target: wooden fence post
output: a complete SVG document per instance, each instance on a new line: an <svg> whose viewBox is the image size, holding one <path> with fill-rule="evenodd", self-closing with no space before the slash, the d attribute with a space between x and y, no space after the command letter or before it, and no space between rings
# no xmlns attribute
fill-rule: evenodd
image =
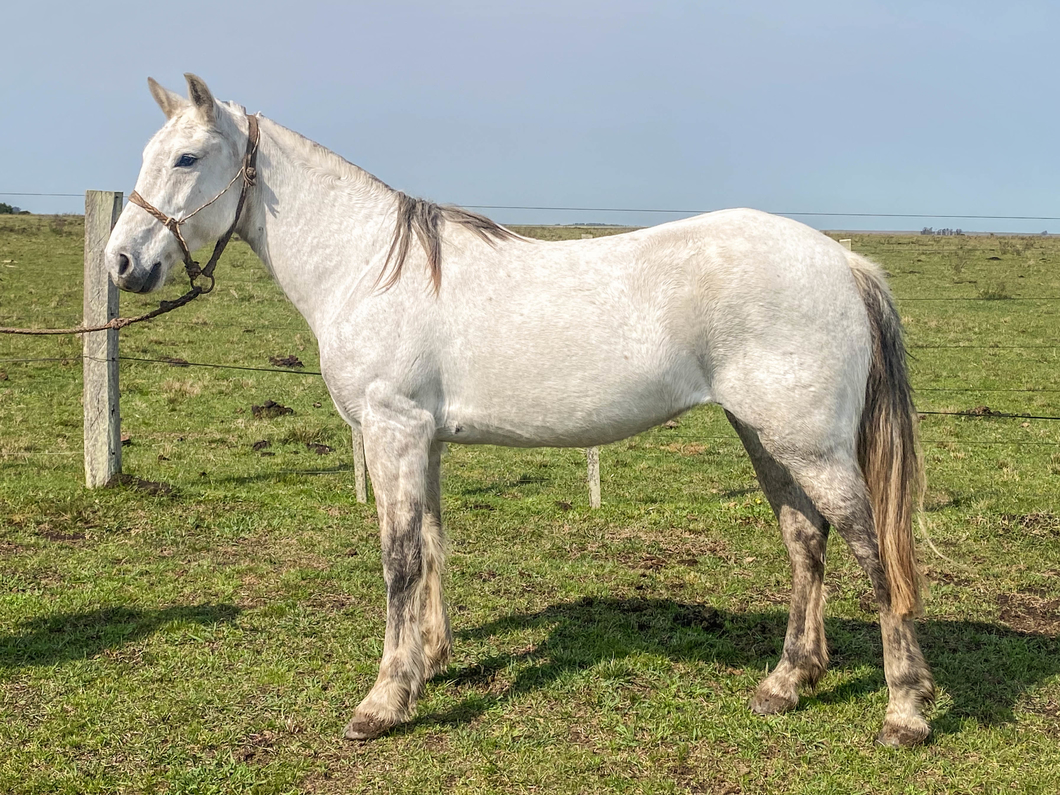
<svg viewBox="0 0 1060 795"><path fill-rule="evenodd" d="M838 242L842 245L848 250L852 250L852 239L840 239Z"/></svg>
<svg viewBox="0 0 1060 795"><path fill-rule="evenodd" d="M121 469L121 446L118 378L118 330L111 330L83 334L83 355L84 452L86 484L90 489L105 486ZM118 315L118 291L109 278L104 259L104 252L110 233L122 210L123 196L122 192L87 191L85 199L84 287L83 310L85 326L104 324Z"/></svg>
<svg viewBox="0 0 1060 795"><path fill-rule="evenodd" d="M367 472L362 433L359 427L352 430L354 469L356 500L360 503L367 503Z"/></svg>
<svg viewBox="0 0 1060 795"><path fill-rule="evenodd" d="M601 508L601 494L599 460L599 447L586 448L587 462L587 479L589 486L589 498L590 508ZM581 239L591 239L595 236L590 233L581 233Z"/></svg>
<svg viewBox="0 0 1060 795"><path fill-rule="evenodd" d="M587 459L587 478L589 486L589 497L590 509L601 508L601 487L600 482L599 447L591 447L586 449Z"/></svg>

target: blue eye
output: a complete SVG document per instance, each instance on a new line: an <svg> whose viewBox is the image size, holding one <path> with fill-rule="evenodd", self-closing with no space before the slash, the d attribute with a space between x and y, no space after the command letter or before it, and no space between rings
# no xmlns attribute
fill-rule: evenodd
<svg viewBox="0 0 1060 795"><path fill-rule="evenodd" d="M177 160L176 167L184 168L189 167L195 164L199 158L190 154L184 154Z"/></svg>

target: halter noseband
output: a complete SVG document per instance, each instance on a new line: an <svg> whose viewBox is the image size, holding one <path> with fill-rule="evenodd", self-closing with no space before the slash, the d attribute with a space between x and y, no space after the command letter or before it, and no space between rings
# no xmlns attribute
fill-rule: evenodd
<svg viewBox="0 0 1060 795"><path fill-rule="evenodd" d="M129 201L145 210L173 233L182 251L184 265L192 286L192 291L197 293L210 293L214 286L213 272L221 255L228 243L240 218L248 190L256 183L256 158L259 140L259 126L257 116L248 114L248 139L242 165L239 171L222 191L179 221L173 217L166 215L148 202L135 190L129 195ZM193 260L187 244L180 230L182 225L201 211L221 198L241 177L243 181L233 223L217 241L213 253L205 267L200 268L198 263ZM200 275L210 279L209 287L205 288L195 283Z"/></svg>

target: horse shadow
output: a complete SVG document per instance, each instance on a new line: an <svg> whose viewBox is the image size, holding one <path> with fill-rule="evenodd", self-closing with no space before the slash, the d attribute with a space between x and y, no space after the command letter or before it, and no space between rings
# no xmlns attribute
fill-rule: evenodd
<svg viewBox="0 0 1060 795"><path fill-rule="evenodd" d="M420 716L408 728L421 724L455 725L468 723L495 705L547 687L557 680L600 664L643 652L680 661L711 661L732 669L763 668L777 663L788 619L785 611L741 613L663 599L587 598L552 605L540 611L511 615L456 634L459 639L476 640L532 629L548 628L549 635L530 650L495 655L470 666L443 672L435 679L450 683L465 698L446 712ZM957 733L968 718L983 726L1011 723L1022 697L1060 672L1060 639L1051 635L1017 631L986 622L928 619L917 624L922 648L946 699L930 720L936 734ZM825 619L832 669L868 667L868 674L831 686L827 675L814 695L804 696L801 705L816 699L822 703L847 702L886 687L882 666L882 644L878 622L846 618ZM497 689L497 680L514 662L520 672L510 684Z"/></svg>
<svg viewBox="0 0 1060 795"><path fill-rule="evenodd" d="M139 609L124 607L109 607L96 610L55 614L31 619L21 623L20 631L0 636L0 670L39 666L45 666L94 657L109 650L115 650L146 637L170 622L189 622L202 625L211 625L233 621L241 611L239 607L228 604L204 604L189 606L175 606L159 609Z"/></svg>

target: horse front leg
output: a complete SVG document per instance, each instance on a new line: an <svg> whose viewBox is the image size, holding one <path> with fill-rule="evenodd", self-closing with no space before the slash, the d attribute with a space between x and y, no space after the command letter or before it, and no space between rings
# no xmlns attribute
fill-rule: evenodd
<svg viewBox="0 0 1060 795"><path fill-rule="evenodd" d="M428 485L434 429L433 417L405 399L390 395L369 397L362 425L366 459L375 491L380 527L383 569L387 590L387 614L383 655L374 687L357 708L344 733L347 739L371 740L412 716L429 667L437 664L425 657L422 617L427 603L441 597L426 586L429 579L436 580L437 514L432 508L433 489ZM438 632L428 633L432 639Z"/></svg>

